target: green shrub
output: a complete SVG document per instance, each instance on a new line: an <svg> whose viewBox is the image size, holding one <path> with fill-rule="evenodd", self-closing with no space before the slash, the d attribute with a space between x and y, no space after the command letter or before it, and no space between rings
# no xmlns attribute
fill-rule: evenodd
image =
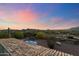
<svg viewBox="0 0 79 59"><path fill-rule="evenodd" d="M15 32L14 35L15 38L20 39L24 38L24 36L23 32Z"/></svg>
<svg viewBox="0 0 79 59"><path fill-rule="evenodd" d="M79 39L78 41L74 41L75 46L76 45L79 45Z"/></svg>
<svg viewBox="0 0 79 59"><path fill-rule="evenodd" d="M57 39L58 38L52 36L47 38L47 43L50 49L51 47L53 49L56 43Z"/></svg>
<svg viewBox="0 0 79 59"><path fill-rule="evenodd" d="M74 39L74 37L72 36L68 36L68 39Z"/></svg>
<svg viewBox="0 0 79 59"><path fill-rule="evenodd" d="M26 37L30 37L35 36L35 33L31 32L25 32L24 35L25 39Z"/></svg>
<svg viewBox="0 0 79 59"><path fill-rule="evenodd" d="M0 32L0 38L8 38L8 33L6 32Z"/></svg>
<svg viewBox="0 0 79 59"><path fill-rule="evenodd" d="M37 32L36 34L36 38L41 39L46 39L46 34L43 32Z"/></svg>

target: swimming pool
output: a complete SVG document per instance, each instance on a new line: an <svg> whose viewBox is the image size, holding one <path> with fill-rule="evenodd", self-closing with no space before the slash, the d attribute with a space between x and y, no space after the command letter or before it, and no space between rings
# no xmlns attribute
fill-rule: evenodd
<svg viewBox="0 0 79 59"><path fill-rule="evenodd" d="M32 45L37 45L37 42L35 38L29 38L25 40L26 43Z"/></svg>

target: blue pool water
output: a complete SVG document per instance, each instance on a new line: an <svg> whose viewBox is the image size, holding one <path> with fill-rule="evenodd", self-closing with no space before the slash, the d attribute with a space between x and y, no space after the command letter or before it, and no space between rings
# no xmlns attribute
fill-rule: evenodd
<svg viewBox="0 0 79 59"><path fill-rule="evenodd" d="M35 38L30 38L24 41L27 42L25 43L32 45L37 45L37 42Z"/></svg>
<svg viewBox="0 0 79 59"><path fill-rule="evenodd" d="M34 41L28 40L30 41L24 41L28 44L33 45L37 45L37 43L38 42Z"/></svg>

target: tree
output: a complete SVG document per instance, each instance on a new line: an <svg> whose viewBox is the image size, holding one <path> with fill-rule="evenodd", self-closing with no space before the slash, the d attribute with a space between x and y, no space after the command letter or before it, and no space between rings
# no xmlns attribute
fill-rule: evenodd
<svg viewBox="0 0 79 59"><path fill-rule="evenodd" d="M0 32L0 38L8 38L8 33L6 32L2 32L4 31Z"/></svg>
<svg viewBox="0 0 79 59"><path fill-rule="evenodd" d="M15 38L20 39L24 38L24 36L23 32L15 32L14 35Z"/></svg>
<svg viewBox="0 0 79 59"><path fill-rule="evenodd" d="M36 38L41 39L45 39L46 38L46 34L43 32L37 32L36 34Z"/></svg>
<svg viewBox="0 0 79 59"><path fill-rule="evenodd" d="M35 32L31 32L27 31L29 32L24 32L24 36L25 38L28 37L35 37L36 33L35 35Z"/></svg>

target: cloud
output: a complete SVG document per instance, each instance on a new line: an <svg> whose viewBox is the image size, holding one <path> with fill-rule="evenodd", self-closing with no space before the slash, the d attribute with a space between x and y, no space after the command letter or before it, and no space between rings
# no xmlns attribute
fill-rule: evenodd
<svg viewBox="0 0 79 59"><path fill-rule="evenodd" d="M60 23L64 21L63 18L58 17L54 17L50 19L49 19L48 23L49 22L52 24L56 24Z"/></svg>
<svg viewBox="0 0 79 59"><path fill-rule="evenodd" d="M71 19L67 20L63 18L58 17L60 18L56 17L49 20L50 23L49 26L50 29L66 29L77 26L79 25L78 21L79 23L79 21L75 19Z"/></svg>
<svg viewBox="0 0 79 59"><path fill-rule="evenodd" d="M47 24L41 23L39 22L39 19L42 15L40 15L35 12L33 12L32 10L19 10L19 11L12 11L8 13L8 11L2 11L1 15L4 17L1 17L1 19L2 21L0 21L4 26L2 27L6 28L9 27L13 29L26 29L26 28L32 28L32 29L46 29L47 28ZM4 24L4 23L6 23ZM5 24L7 24L5 25ZM8 13L8 14L7 13ZM41 19L40 19L41 20Z"/></svg>
<svg viewBox="0 0 79 59"><path fill-rule="evenodd" d="M45 19L41 19L41 17L46 18L44 17L48 17L48 13L42 14L41 15L37 13L30 9L25 10L21 9L21 10L16 11L18 10L11 11L5 10L0 10L0 25L2 26L0 26L1 28L5 28L9 27L13 29L24 29L28 28L37 29L65 29L77 26L79 25L78 21L79 23L79 21L75 20L76 19L71 19L67 20L61 17L53 17L47 20L49 21L45 22L39 22L43 20L46 21ZM4 26L1 25L3 23Z"/></svg>
<svg viewBox="0 0 79 59"><path fill-rule="evenodd" d="M0 10L0 18L6 21L19 22L31 22L37 20L39 18L39 14L38 14L29 8L30 9L26 9L16 10L8 11L10 10Z"/></svg>
<svg viewBox="0 0 79 59"><path fill-rule="evenodd" d="M20 22L31 22L37 20L39 16L37 16L39 15L31 10L21 10L13 13L14 19L15 21Z"/></svg>

